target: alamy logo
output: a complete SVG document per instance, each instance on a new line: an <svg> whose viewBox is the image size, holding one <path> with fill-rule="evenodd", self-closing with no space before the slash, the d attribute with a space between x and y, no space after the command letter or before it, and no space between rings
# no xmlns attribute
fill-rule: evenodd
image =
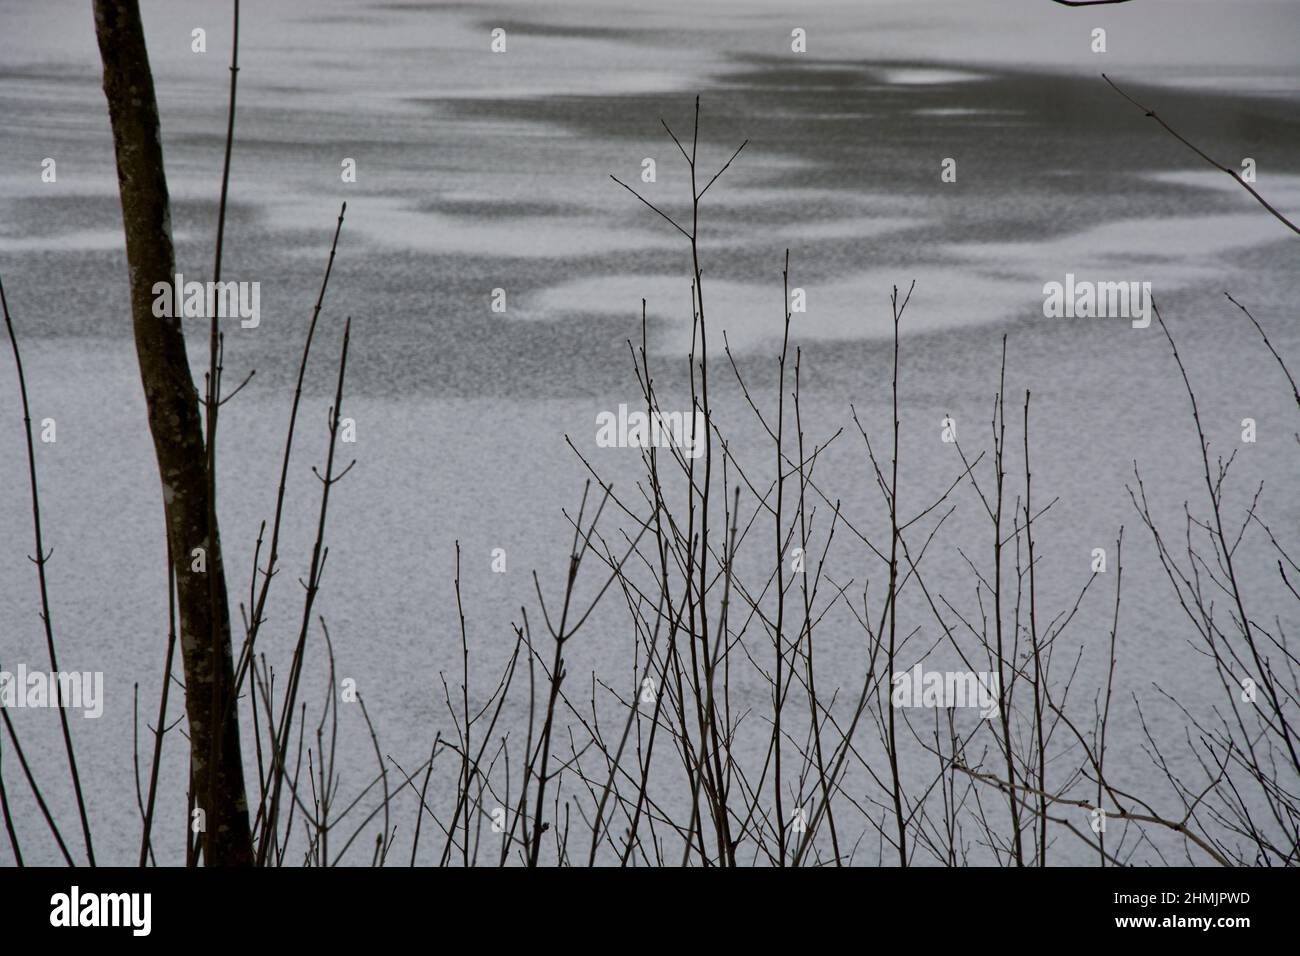
<svg viewBox="0 0 1300 956"><path fill-rule="evenodd" d="M75 884L68 893L58 893L51 897L50 925L54 927L127 927L133 929L133 935L139 937L151 935L151 893L81 893Z"/></svg>
<svg viewBox="0 0 1300 956"><path fill-rule="evenodd" d="M153 284L153 316L161 318L241 318L241 328L249 329L257 328L260 323L260 283L256 281L226 282L185 282L183 274L177 273L173 283L162 281Z"/></svg>
<svg viewBox="0 0 1300 956"><path fill-rule="evenodd" d="M1147 328L1151 321L1151 283L1134 281L1098 282L1076 279L1074 273L1067 273L1064 283L1053 281L1043 285L1043 315L1049 318L1097 317L1102 318L1129 318L1133 328Z"/></svg>
<svg viewBox="0 0 1300 956"><path fill-rule="evenodd" d="M983 718L992 718L998 711L999 678L997 674L984 672L924 671L919 662L910 672L895 673L892 678L893 689L890 702L896 707L954 708L978 707Z"/></svg>
<svg viewBox="0 0 1300 956"><path fill-rule="evenodd" d="M19 664L16 673L0 670L0 707L17 708L63 707L82 710L86 718L99 718L103 712L103 672L28 672L25 665Z"/></svg>
<svg viewBox="0 0 1300 956"><path fill-rule="evenodd" d="M629 411L627 404L619 404L617 412L603 411L596 415L596 445L601 448L656 447L666 448L674 445L681 449L686 458L696 459L703 451L703 441L706 425L703 412L696 408L693 415L681 412L655 412Z"/></svg>

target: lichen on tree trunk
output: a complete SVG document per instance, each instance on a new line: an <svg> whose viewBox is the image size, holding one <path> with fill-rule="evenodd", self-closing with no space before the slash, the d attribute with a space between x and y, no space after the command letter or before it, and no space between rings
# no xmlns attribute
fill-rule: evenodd
<svg viewBox="0 0 1300 956"><path fill-rule="evenodd" d="M226 713L214 715L214 700L226 698L221 689L233 686L230 620L219 534L208 542L208 486L202 422L179 317L157 317L153 314L154 284L173 282L175 271L167 184L164 170L158 109L137 0L94 0L94 14L115 149L129 269L133 332L163 493L168 538L175 568L191 751L194 804L204 811L206 829L203 844L207 866L249 865L253 860L237 708L217 706ZM206 570L192 570L194 548L206 551Z"/></svg>

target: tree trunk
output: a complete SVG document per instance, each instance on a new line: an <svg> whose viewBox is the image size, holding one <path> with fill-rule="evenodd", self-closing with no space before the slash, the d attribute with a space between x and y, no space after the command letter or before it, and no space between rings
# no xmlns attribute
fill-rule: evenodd
<svg viewBox="0 0 1300 956"><path fill-rule="evenodd" d="M94 13L115 148L129 271L134 336L162 488L168 536L175 568L190 737L194 805L205 812L204 854L207 866L252 864L252 845L243 772L237 708L220 706L233 682L230 621L219 535L209 542L208 489L202 422L179 319L153 315L154 283L173 284L175 271L167 184L163 164L159 116L137 0L94 0ZM193 571L195 548L205 549L205 571Z"/></svg>

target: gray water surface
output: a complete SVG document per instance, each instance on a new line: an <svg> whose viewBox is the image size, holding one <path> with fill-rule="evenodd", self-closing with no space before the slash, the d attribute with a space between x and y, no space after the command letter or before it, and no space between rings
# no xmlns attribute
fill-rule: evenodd
<svg viewBox="0 0 1300 956"><path fill-rule="evenodd" d="M1297 355L1295 236L1104 85L1102 69L1225 162L1256 159L1260 190L1281 209L1300 210L1295 5L1150 2L1080 15L1048 3L820 4L796 13L770 3L496 5L286 1L245 6L225 276L262 283L260 327L226 326L226 382L257 375L221 415L219 508L233 595L245 595L259 523L271 515L295 367L341 202L349 206L312 363L265 651L283 669L295 639L316 516L317 482L343 319L353 318L345 413L357 420L356 466L335 492L320 613L328 621L341 674L358 679L385 751L405 767L421 763L438 728L451 733L439 672L458 682L460 649L452 581L457 540L478 694L491 692L537 572L558 589L586 469L565 438L633 499L639 455L595 446L596 414L639 399L628 339L639 343L643 297L656 379L666 407L684 407L690 320L689 250L681 236L609 179L612 172L679 217L689 215L687 169L659 121L688 137L700 93L700 165L716 170L745 139L747 147L707 197L700 230L710 330L724 330L742 373L770 410L783 320L782 262L809 302L791 330L801 352L802 418L811 443L846 428L817 469L857 525L878 535L889 527L849 407L884 441L889 415L890 287L917 285L903 323L902 440L905 510L923 507L961 471L939 423L951 414L969 444L986 443L1003 334L1008 335L1007 410L1017 437L1025 389L1033 392L1035 497L1057 501L1039 533L1041 603L1066 609L1089 574L1089 553L1127 527L1113 774L1136 786L1152 780L1133 694L1157 731L1178 739L1184 721L1151 686L1207 713L1206 674L1125 489L1137 460L1170 528L1205 489L1186 397L1160 330L1108 319L1044 319L1042 285L1071 274L1150 282L1194 378L1213 449L1238 453L1238 497L1264 481L1263 512L1292 543L1300 516L1291 401L1285 379L1223 290L1250 305L1283 355ZM142 734L156 707L166 630L166 581L158 484L131 339L116 175L90 14L83 3L0 0L0 270L22 344L34 419L57 419L57 443L37 446L55 632L63 668L105 671L105 717L73 721L101 861L133 862L140 834L132 772L132 694L138 682ZM143 4L162 117L179 270L197 279L210 271L225 117L229 24L219 4ZM0 364L0 663L45 661L31 548L25 453L12 362ZM571 673L631 685L631 636L616 601L601 607L572 649ZM54 812L70 834L76 815L54 714L25 711L14 716ZM770 469L770 450L712 333L715 414L740 460ZM956 546L988 537L969 488L932 555L931 585L970 605L973 586ZM1114 590L1105 582L1066 634L1086 701L1103 678ZM175 735L166 753L156 845L160 861L183 857L185 751ZM863 638L846 612L825 620L819 660L832 687L856 682ZM340 729L345 788L361 789L376 770L364 723L348 715ZM29 794L5 761L29 862L58 861ZM828 561L832 578L881 587L879 562L841 536ZM1262 617L1296 626L1296 607L1260 590ZM762 707L764 690L756 674L737 676L736 694ZM934 626L918 596L908 610L929 647ZM192 333L192 366L206 366L206 325ZM306 679L319 694L325 670L319 642ZM1093 25L1109 29L1110 53L1087 49ZM1271 558L1259 547L1242 560L1262 578ZM808 29L809 53L789 53L792 27ZM487 51L492 28L507 29L508 53ZM208 53L190 52L190 30L207 28ZM1239 442L1245 417L1260 423L1257 444ZM507 550L508 573L490 573L492 549ZM45 156L57 158L58 182L40 182ZM957 183L939 181L944 158L957 159ZM639 181L644 157L656 159L657 182ZM357 182L340 181L343 159L357 160ZM507 311L491 311L493 289L506 290Z"/></svg>

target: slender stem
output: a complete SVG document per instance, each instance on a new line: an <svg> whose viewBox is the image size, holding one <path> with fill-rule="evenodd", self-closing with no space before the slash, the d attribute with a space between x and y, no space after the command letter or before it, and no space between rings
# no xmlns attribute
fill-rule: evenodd
<svg viewBox="0 0 1300 956"><path fill-rule="evenodd" d="M50 555L44 550L37 473L29 402L21 356L2 281L0 281L0 304L15 361L23 414L26 441L36 556L32 559L37 568L45 639L52 672L59 673L52 623L45 567ZM58 709L64 743L75 793L89 866L96 866L91 833L66 709L60 696Z"/></svg>

